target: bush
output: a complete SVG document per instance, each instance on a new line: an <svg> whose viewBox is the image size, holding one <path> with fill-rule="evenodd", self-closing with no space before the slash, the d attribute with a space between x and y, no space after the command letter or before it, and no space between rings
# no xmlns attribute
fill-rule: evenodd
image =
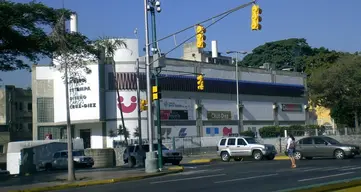
<svg viewBox="0 0 361 192"><path fill-rule="evenodd" d="M240 135L244 136L255 137L255 133L253 131L247 130L249 131L244 131L240 132Z"/></svg>
<svg viewBox="0 0 361 192"><path fill-rule="evenodd" d="M265 126L267 127L263 127L259 129L259 133L262 138L265 138L276 137L280 136L281 132L281 127L277 126Z"/></svg>

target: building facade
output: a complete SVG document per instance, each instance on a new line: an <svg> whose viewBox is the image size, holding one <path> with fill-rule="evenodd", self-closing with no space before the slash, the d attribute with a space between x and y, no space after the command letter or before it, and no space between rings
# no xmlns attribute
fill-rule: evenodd
<svg viewBox="0 0 361 192"><path fill-rule="evenodd" d="M13 141L17 141L32 140L32 99L31 90L29 89L16 88L15 86L9 85L5 85L5 87L0 88L0 153L5 153L6 149L7 143Z"/></svg>
<svg viewBox="0 0 361 192"><path fill-rule="evenodd" d="M188 60L166 58L165 62L166 66L162 71L159 78L159 85L162 89L161 110L162 138L196 136L209 137L226 135L244 130L256 131L261 127L269 125L280 125L303 124L307 123L305 75L287 71L274 71L259 69L239 68L239 84L241 107L236 109L236 98L235 67L228 62L218 64ZM98 148L113 147L113 141L122 137L113 137L109 134L118 128L121 122L120 106L123 112L126 128L130 131L130 136L134 138L134 133L138 125L138 108L136 91L137 87L136 60L140 59L140 99L146 99L146 80L144 70L144 58L139 58L137 39L124 39L128 46L115 51L115 73L112 66L101 61L88 66L91 70L92 74L85 74L87 82L70 85L70 104L73 136L84 138L85 147ZM66 124L65 87L59 71L51 66L33 66L32 80L34 113L33 118L33 139L44 139L46 134L52 134L54 139L66 138ZM148 137L147 120L146 112L141 112L141 130L143 139ZM201 92L197 90L196 73L205 73L205 90ZM238 131L237 110L240 110L240 115L243 126ZM117 96L116 85L118 85L120 97ZM225 57L224 61L232 59ZM153 130L154 135L157 130Z"/></svg>

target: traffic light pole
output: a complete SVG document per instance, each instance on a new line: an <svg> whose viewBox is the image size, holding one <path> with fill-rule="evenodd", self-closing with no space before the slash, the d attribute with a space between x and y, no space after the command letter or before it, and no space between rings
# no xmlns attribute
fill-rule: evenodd
<svg viewBox="0 0 361 192"><path fill-rule="evenodd" d="M160 112L160 102L159 97L156 101L156 110L157 120L157 124L158 148L158 168L161 170L163 166L162 145L161 125ZM157 40L156 31L156 27L155 8L155 1L153 0L151 0L152 8L150 9L151 15L151 22L152 38L152 42L156 42ZM155 87L156 85L159 89L159 82L158 78L161 68L156 68L155 71L154 75L155 81ZM152 49L153 55L158 53L158 48L157 43L153 43L152 45L153 51Z"/></svg>

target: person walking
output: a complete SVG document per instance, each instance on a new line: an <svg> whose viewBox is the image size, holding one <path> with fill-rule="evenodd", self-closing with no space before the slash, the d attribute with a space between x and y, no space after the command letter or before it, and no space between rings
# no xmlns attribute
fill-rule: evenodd
<svg viewBox="0 0 361 192"><path fill-rule="evenodd" d="M291 134L289 134L289 137L287 141L287 152L289 157L291 161L291 168L295 168L297 167L296 164L294 156L296 145L294 136Z"/></svg>

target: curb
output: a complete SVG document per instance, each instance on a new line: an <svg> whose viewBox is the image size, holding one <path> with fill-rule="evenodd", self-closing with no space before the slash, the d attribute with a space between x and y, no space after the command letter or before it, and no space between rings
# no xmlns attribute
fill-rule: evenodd
<svg viewBox="0 0 361 192"><path fill-rule="evenodd" d="M184 171L184 167L182 166L171 166L173 167L169 167L168 170L169 171L181 171L179 172Z"/></svg>
<svg viewBox="0 0 361 192"><path fill-rule="evenodd" d="M298 188L294 188L281 191L278 192L282 192L306 192L326 192L330 191L341 190L359 186L361 186L361 177L356 177L358 178L344 180L340 181L331 182L327 183L319 184L311 186Z"/></svg>
<svg viewBox="0 0 361 192"><path fill-rule="evenodd" d="M219 158L206 158L202 159L198 159L192 160L185 164L207 164L217 161L221 161L221 159ZM276 160L289 160L289 157L287 156L277 156L273 159Z"/></svg>
<svg viewBox="0 0 361 192"><path fill-rule="evenodd" d="M183 172L183 167L179 166L177 166L182 168L172 169L171 168L173 167L171 167L167 169L171 171L169 172L161 172L145 175L120 178L109 179L103 180L96 180L81 182L74 183L62 184L51 186L33 188L21 190L10 190L10 192L43 192L57 190L61 190L73 188L85 187L89 186L100 185L111 184L121 182L132 181L150 178L161 176Z"/></svg>
<svg viewBox="0 0 361 192"><path fill-rule="evenodd" d="M289 160L289 157L287 156L277 156L273 159L276 160Z"/></svg>

